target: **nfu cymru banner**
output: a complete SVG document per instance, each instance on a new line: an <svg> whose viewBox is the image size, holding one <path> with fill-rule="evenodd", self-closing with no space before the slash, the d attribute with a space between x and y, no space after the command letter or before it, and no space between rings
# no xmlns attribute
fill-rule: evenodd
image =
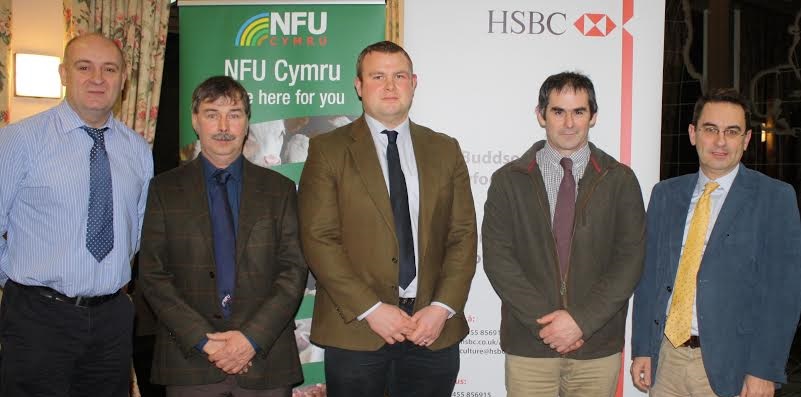
<svg viewBox="0 0 801 397"><path fill-rule="evenodd" d="M240 82L249 92L252 110L250 132L244 148L245 158L258 165L272 168L283 173L297 182L308 147L309 138L348 123L361 113L361 105L353 87L356 57L365 46L384 38L385 6L383 1L231 1L180 0L180 128L181 160L193 159L201 151L191 124L191 94L195 87L207 78L216 75L227 75Z"/></svg>
<svg viewBox="0 0 801 397"><path fill-rule="evenodd" d="M227 75L240 82L249 93L252 112L249 135L244 148L245 158L258 165L275 169L297 182L306 158L310 138L346 124L361 115L361 105L353 86L356 58L363 47L384 39L385 19L385 1L229 1L183 0L179 2L180 18L180 131L181 159L185 161L196 157L200 150L191 122L191 95L195 87L207 78L216 75ZM314 392L315 385L324 382L323 351L309 343L313 302L316 289L311 276L296 319L296 335L305 381L302 392Z"/></svg>

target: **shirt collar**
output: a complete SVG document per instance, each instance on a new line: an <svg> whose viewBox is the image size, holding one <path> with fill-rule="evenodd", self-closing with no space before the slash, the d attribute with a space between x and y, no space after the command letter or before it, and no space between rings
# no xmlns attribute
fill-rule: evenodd
<svg viewBox="0 0 801 397"><path fill-rule="evenodd" d="M61 133L65 134L79 129L86 124L68 103L67 100L63 100L60 104L56 106L55 111L62 127ZM113 131L113 116L110 114L107 120L100 128L108 128L107 133Z"/></svg>
<svg viewBox="0 0 801 397"><path fill-rule="evenodd" d="M583 147L577 150L567 157L573 161L574 167L580 167L588 163L590 155L589 143L585 143ZM543 160L556 165L560 165L560 161L564 156L557 151L547 140L542 149L543 153Z"/></svg>
<svg viewBox="0 0 801 397"><path fill-rule="evenodd" d="M730 190L735 178L739 171L740 166L739 165L727 174L715 180L719 185L718 189L722 189L726 191ZM709 178L699 169L699 177L695 188L702 191L707 182L714 181Z"/></svg>
<svg viewBox="0 0 801 397"><path fill-rule="evenodd" d="M382 139L383 135L380 133L386 130L391 130L372 117L365 113L364 116L374 140L386 142L386 139ZM410 122L408 117L400 124L392 129L398 133L398 140L407 139L410 134Z"/></svg>
<svg viewBox="0 0 801 397"><path fill-rule="evenodd" d="M241 182L242 178L243 160L243 156L240 154L229 166L225 168L230 174L232 179L238 182ZM219 169L209 162L202 153L198 156L200 157L205 179L210 181L214 179L213 174Z"/></svg>

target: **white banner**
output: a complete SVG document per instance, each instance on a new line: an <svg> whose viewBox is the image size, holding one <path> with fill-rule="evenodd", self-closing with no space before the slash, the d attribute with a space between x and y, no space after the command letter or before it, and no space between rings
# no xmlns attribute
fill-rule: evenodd
<svg viewBox="0 0 801 397"><path fill-rule="evenodd" d="M665 0L601 0L590 2L578 0L548 1L515 0L471 1L459 0L406 0L405 10L404 43L413 60L419 83L411 116L414 121L458 138L468 165L480 228L490 177L497 168L521 155L534 142L545 138L544 130L538 125L535 114L539 87L547 76L566 70L583 72L593 80L599 106L597 124L590 132L590 140L602 149L634 169L641 185L646 203L652 188L659 178L664 16ZM500 302L483 272L479 246L478 266L466 310L471 333L461 344L461 369L453 397L505 397L503 354L499 347ZM628 374L629 354L626 350L619 395L642 396L632 385Z"/></svg>

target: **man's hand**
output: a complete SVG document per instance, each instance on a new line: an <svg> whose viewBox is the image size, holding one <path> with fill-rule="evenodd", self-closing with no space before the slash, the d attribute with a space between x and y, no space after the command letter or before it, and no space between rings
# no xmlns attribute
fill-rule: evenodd
<svg viewBox="0 0 801 397"><path fill-rule="evenodd" d="M539 333L539 337L542 338L543 342L562 355L566 353L582 338L583 333L576 323L567 311L563 310L557 310L542 317L536 320L538 324L543 326Z"/></svg>
<svg viewBox="0 0 801 397"><path fill-rule="evenodd" d="M439 336L450 313L443 307L436 305L430 305L413 314L412 321L418 326L412 334L406 334L407 339L420 346L430 346Z"/></svg>
<svg viewBox="0 0 801 397"><path fill-rule="evenodd" d="M220 349L226 344L222 341L218 341L208 340L207 341L203 347L203 352L210 356L216 352Z"/></svg>
<svg viewBox="0 0 801 397"><path fill-rule="evenodd" d="M642 392L647 392L652 385L651 382L651 357L635 357L632 362L630 369L633 385Z"/></svg>
<svg viewBox="0 0 801 397"><path fill-rule="evenodd" d="M393 344L396 342L401 342L406 339L404 335L409 335L415 330L416 326L408 314L397 306L381 303L378 307L365 318L373 332L380 336L389 344Z"/></svg>
<svg viewBox="0 0 801 397"><path fill-rule="evenodd" d="M774 382L766 380L747 374L746 374L741 392L740 391L739 397L770 397L774 396L775 390Z"/></svg>
<svg viewBox="0 0 801 397"><path fill-rule="evenodd" d="M249 340L239 331L226 331L228 332L213 333L205 334L209 340L208 344L214 342L220 342L224 343L223 347L208 356L208 360L225 372L233 375L246 372L252 359L255 355L255 351Z"/></svg>
<svg viewBox="0 0 801 397"><path fill-rule="evenodd" d="M584 344L584 340L582 339L580 339L577 341L572 345L567 348L566 351L562 352L562 354L566 354L576 350L580 348Z"/></svg>

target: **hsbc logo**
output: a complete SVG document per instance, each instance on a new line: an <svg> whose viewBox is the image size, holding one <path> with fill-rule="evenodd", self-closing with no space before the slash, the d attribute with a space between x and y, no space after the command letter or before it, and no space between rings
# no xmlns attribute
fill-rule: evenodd
<svg viewBox="0 0 801 397"><path fill-rule="evenodd" d="M568 15L564 12L546 12L526 10L488 10L488 33L492 34L539 35L543 34L550 35L562 35L569 29ZM608 15L599 13L584 13L573 22L573 26L580 34L590 37L604 37L610 34L617 26Z"/></svg>
<svg viewBox="0 0 801 397"><path fill-rule="evenodd" d="M561 12L543 13L538 11L504 10L489 10L489 28L488 33L511 34L541 34L546 33L554 35L560 35L565 33L567 26L567 15Z"/></svg>
<svg viewBox="0 0 801 397"><path fill-rule="evenodd" d="M616 25L607 15L595 13L585 13L578 18L574 23L574 25L578 30L581 33L585 36L598 37L605 37L615 29Z"/></svg>

